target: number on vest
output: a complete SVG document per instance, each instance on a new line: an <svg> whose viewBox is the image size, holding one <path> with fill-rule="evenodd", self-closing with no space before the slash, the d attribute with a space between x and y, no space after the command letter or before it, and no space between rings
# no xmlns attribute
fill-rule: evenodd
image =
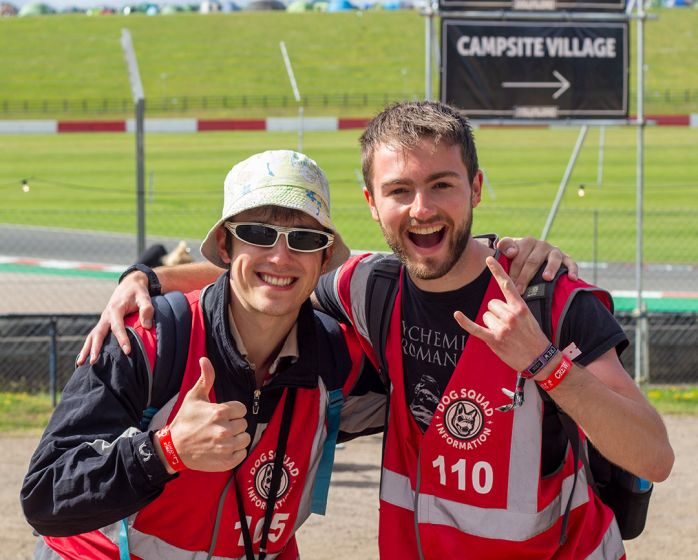
<svg viewBox="0 0 698 560"><path fill-rule="evenodd" d="M286 513L277 513L273 515L270 527L268 539L273 543L277 542L281 537L290 514ZM260 543L262 536L262 532L264 524L264 517L262 517L257 521L253 535L253 543ZM241 530L238 545L240 546L244 546L244 541ZM246 516L248 527L252 524L252 516ZM239 520L235 525L235 530L240 530L242 526Z"/></svg>
<svg viewBox="0 0 698 560"><path fill-rule="evenodd" d="M493 470L491 465L484 461L477 461L473 467L471 473L471 483L474 490L480 494L486 494L491 491L493 483ZM462 491L466 490L467 482L467 464L465 459L461 458L449 468L450 473L456 475L457 488ZM440 455L432 462L432 466L438 469L439 473L439 481L441 485L447 486L447 472L444 455Z"/></svg>

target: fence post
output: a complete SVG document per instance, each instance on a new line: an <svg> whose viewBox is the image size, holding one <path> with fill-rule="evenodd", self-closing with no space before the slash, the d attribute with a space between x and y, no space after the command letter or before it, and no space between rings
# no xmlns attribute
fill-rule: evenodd
<svg viewBox="0 0 698 560"><path fill-rule="evenodd" d="M592 284L597 285L598 256L598 216L599 212L598 209L594 209L593 214L593 229L592 252L593 274L593 279Z"/></svg>
<svg viewBox="0 0 698 560"><path fill-rule="evenodd" d="M634 354L635 364L635 382L638 384L650 383L649 352L649 324L646 307L644 301L641 308L634 311L636 321L635 338L635 350Z"/></svg>
<svg viewBox="0 0 698 560"><path fill-rule="evenodd" d="M56 394L57 390L57 336L56 321L54 317L51 317L49 324L49 335L50 339L49 346L49 386L52 399L52 405L55 409L57 402L57 398Z"/></svg>

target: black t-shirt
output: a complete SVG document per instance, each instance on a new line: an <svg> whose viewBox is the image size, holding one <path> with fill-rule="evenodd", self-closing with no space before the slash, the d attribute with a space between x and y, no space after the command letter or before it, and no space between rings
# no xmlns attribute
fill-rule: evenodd
<svg viewBox="0 0 698 560"><path fill-rule="evenodd" d="M425 431L429 425L436 407L450 379L467 340L469 334L461 328L452 316L455 311L460 309L470 320L475 320L492 275L487 267L474 281L454 291L436 293L421 291L411 280L408 274L404 274L401 305L402 319L402 344L406 394L407 402L419 426ZM582 365L587 365L615 346L619 354L624 350L628 343L625 333L605 306L592 293L580 292L575 297L564 319L560 334L559 347L564 348L573 340L582 354L574 361Z"/></svg>

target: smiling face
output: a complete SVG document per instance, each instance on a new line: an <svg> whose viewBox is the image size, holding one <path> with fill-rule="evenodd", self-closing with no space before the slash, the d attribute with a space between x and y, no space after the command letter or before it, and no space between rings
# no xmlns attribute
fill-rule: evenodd
<svg viewBox="0 0 698 560"><path fill-rule="evenodd" d="M233 312L268 316L277 318L284 317L295 320L301 306L314 290L323 268L330 256L332 247L318 252L300 252L289 249L284 236L280 235L274 247L261 247L248 244L233 236L229 243L230 253L226 247L226 230L222 226L217 233L218 254L223 261L230 264L230 283L234 296L231 300ZM236 215L229 221L244 222L256 222L289 227L298 227L323 230L322 226L314 219L301 211L285 210L270 212L268 208L256 208Z"/></svg>
<svg viewBox="0 0 698 560"><path fill-rule="evenodd" d="M472 210L480 201L482 175L478 170L471 185L460 146L434 142L431 138L425 138L413 147L407 148L383 144L378 145L373 155L371 176L372 192L364 191L374 219L379 222L387 242L406 267L412 278L420 285L419 280L434 281L443 280L444 286L464 269L468 242L472 220ZM439 284L431 282L430 289L439 289Z"/></svg>

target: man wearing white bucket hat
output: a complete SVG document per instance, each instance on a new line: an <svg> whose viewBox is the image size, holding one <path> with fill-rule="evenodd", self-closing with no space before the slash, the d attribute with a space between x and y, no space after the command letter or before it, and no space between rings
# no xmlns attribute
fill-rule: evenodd
<svg viewBox="0 0 698 560"><path fill-rule="evenodd" d="M329 317L313 310L309 298L322 272L332 270L348 259L349 251L331 221L328 182L322 170L309 158L293 151L267 151L236 164L225 179L223 215L207 234L200 251L212 264L228 270L205 289L180 296L187 313L182 313L174 296L155 298L155 328L146 329L135 315L127 317L128 339L139 351L124 356L117 338L111 336L93 364L80 366L73 375L33 457L22 490L22 503L28 520L43 537L37 547L35 558L212 558L298 558L294 533L312 511L323 514L337 434L344 438L381 430L383 421L381 389L374 371L366 364L355 336ZM339 418L343 406L351 406L352 414Z"/></svg>

